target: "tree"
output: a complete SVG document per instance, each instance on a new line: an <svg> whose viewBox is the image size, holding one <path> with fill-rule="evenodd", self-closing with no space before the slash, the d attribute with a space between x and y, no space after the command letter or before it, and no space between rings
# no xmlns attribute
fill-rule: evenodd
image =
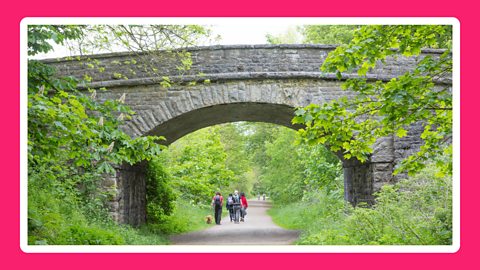
<svg viewBox="0 0 480 270"><path fill-rule="evenodd" d="M348 44L353 38L354 31L359 28L359 26L351 25L306 25L301 28L301 32L304 38L303 43L326 44L340 45L341 44Z"/></svg>
<svg viewBox="0 0 480 270"><path fill-rule="evenodd" d="M85 55L109 52L127 51L139 53L151 53L160 50L169 50L183 48L190 46L195 46L210 40L210 32L209 28L198 25L87 25L82 27L83 34L79 38L66 40L67 46L73 55Z"/></svg>
<svg viewBox="0 0 480 270"><path fill-rule="evenodd" d="M254 185L258 180L256 167L254 165L251 161L249 153L247 151L247 141L248 137L247 132L248 124L244 122L237 122L235 123L228 123L220 125L218 130L222 144L224 145L224 150L226 154L226 167L234 173L235 177L228 187L230 193L234 190L238 190L243 192L250 196Z"/></svg>
<svg viewBox="0 0 480 270"><path fill-rule="evenodd" d="M146 187L146 195L147 207L146 205L147 219L147 223L160 223L163 221L164 217L172 214L174 210L174 203L176 196L172 187L172 178L165 165L166 162L163 154L152 159L149 163L147 168Z"/></svg>
<svg viewBox="0 0 480 270"><path fill-rule="evenodd" d="M227 167L227 155L225 151L225 147L222 143L218 131L219 127L215 126L200 130L185 136L171 145L165 153L168 159L166 166L172 177L172 184L180 196L178 197L194 204L208 204L215 191L222 191L228 187L232 182L236 182L237 177L232 170Z"/></svg>
<svg viewBox="0 0 480 270"><path fill-rule="evenodd" d="M30 60L28 67L28 148L29 174L37 174L39 169L44 174L49 172L60 182L67 182L71 185L80 184L84 186L83 191L93 192L94 187L88 188L87 182L93 185L92 180L104 173L110 173L114 171L112 165L126 162L133 164L156 155L160 152L160 146L155 142L162 137L145 137L133 139L118 129L119 125L133 113L121 100L108 100L104 102L98 102L93 94L78 91L76 87L78 82L75 78L54 78L54 69L35 60ZM60 43L67 39L76 38L82 34L82 28L70 26L29 26L30 55L51 50L51 46L48 42L51 37L55 43Z"/></svg>
<svg viewBox="0 0 480 270"><path fill-rule="evenodd" d="M357 93L356 98L348 99L344 98L321 105L313 104L297 110L293 123L305 124L306 128L299 131L305 142L327 144L332 151L342 151L345 158L356 158L364 162L372 151L371 147L377 138L393 134L399 137L407 135L410 124L420 123L423 127L422 138L425 142L418 152L405 159L395 172L404 171L415 172L422 168L428 160L435 160L443 168L442 173L451 174L452 161L441 158L445 154L451 158L452 114L452 94L449 86L435 86L436 81L448 81L452 70L451 39L451 27L439 25L366 25L354 32L352 41L347 45L340 46L329 55L321 68L325 72L334 72L340 80L343 73L356 71L360 78L348 79L341 88ZM368 71L375 67L378 61L383 61L388 57L395 57L399 54L406 56L418 56L423 48L445 48L444 52L438 59L428 56L422 58L414 70L385 82L381 81L369 82L365 76Z"/></svg>
<svg viewBox="0 0 480 270"><path fill-rule="evenodd" d="M113 73L114 78L127 80L129 76L134 75L136 72L130 67L135 64L151 77L158 77L163 79L159 84L166 88L170 87L173 83L169 77L159 71L158 64L167 61L176 63L177 75L181 76L188 73L193 63L190 52L186 51L185 48L211 42L210 36L211 30L207 27L196 25L87 25L82 27L83 34L79 38L66 40L66 45L70 52L74 57L67 57L67 59L83 61L93 71L101 73L105 71L105 67L101 65L99 59L90 59L88 55L94 54L124 51L130 52L134 56L121 62L117 61L112 64L125 67L123 73ZM92 79L89 74L85 74L83 83L88 86ZM195 75L204 75L200 73Z"/></svg>
<svg viewBox="0 0 480 270"><path fill-rule="evenodd" d="M266 38L268 43L273 44L293 44L302 43L301 40L301 36L298 31L298 27L290 27L285 31L287 32L276 35L268 34L267 33Z"/></svg>
<svg viewBox="0 0 480 270"><path fill-rule="evenodd" d="M269 157L267 163L263 169L261 180L262 184L268 191L270 197L277 203L286 204L301 200L304 194L305 187L304 176L304 168L301 162L302 157L298 150L299 146L294 144L295 138L295 131L285 128L278 128L273 130L274 141L264 141L266 154Z"/></svg>
<svg viewBox="0 0 480 270"><path fill-rule="evenodd" d="M273 44L299 44L297 43L306 44L328 44L332 45L347 44L352 40L354 31L359 28L359 26L349 25L302 25L304 26L290 27L283 33L277 35L267 34L266 37L268 43Z"/></svg>
<svg viewBox="0 0 480 270"><path fill-rule="evenodd" d="M79 91L77 87L79 80L71 77L61 78L56 77L54 69L36 60L28 60L28 148L29 242L43 244L66 243L74 244L76 238L71 235L81 226L88 226L87 217L90 222L96 219L108 220L107 201L116 195L111 190L103 188L102 179L115 172L114 167L125 163L134 164L144 160L149 160L160 153L162 148L157 142L164 138L157 136L146 136L133 139L118 128L134 113L124 102L125 96L117 100L108 100L101 102L96 99L96 90ZM42 25L33 25L28 27L28 55L32 56L53 50L52 43L61 44L65 42L84 38L88 27L84 26ZM169 34L176 35L174 27ZM61 239L60 234L65 234L65 239ZM83 225L74 224L75 220Z"/></svg>

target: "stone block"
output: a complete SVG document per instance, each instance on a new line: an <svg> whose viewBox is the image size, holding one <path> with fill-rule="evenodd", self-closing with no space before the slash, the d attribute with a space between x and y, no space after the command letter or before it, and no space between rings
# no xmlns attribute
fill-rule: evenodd
<svg viewBox="0 0 480 270"><path fill-rule="evenodd" d="M393 177L391 172L385 171L375 171L373 174L373 182L382 182L387 183L391 182L391 181Z"/></svg>
<svg viewBox="0 0 480 270"><path fill-rule="evenodd" d="M117 179L116 178L108 177L109 178L104 178L102 182L102 186L105 188L108 188L115 187L117 183Z"/></svg>
<svg viewBox="0 0 480 270"><path fill-rule="evenodd" d="M373 170L376 171L392 171L393 167L392 163L373 163Z"/></svg>

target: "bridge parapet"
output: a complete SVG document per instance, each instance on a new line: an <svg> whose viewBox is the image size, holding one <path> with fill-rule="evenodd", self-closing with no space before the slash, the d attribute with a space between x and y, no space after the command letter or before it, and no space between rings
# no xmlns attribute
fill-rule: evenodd
<svg viewBox="0 0 480 270"><path fill-rule="evenodd" d="M56 68L60 76L64 75L73 76L81 79L87 76L91 78L93 82L116 85L143 84L150 84L159 82L162 77L166 76L188 81L205 79L222 80L271 77L307 77L313 79L336 79L335 75L320 73L319 69L328 55L335 47L331 45L298 44L284 45L234 45L184 48L184 50L164 51L145 53L122 52L78 57L70 57L58 59L48 59L43 61ZM444 50L423 50L419 57L407 57L398 55L389 57L383 62L378 62L376 67L367 76L368 78L386 80L413 69L419 60L428 55L439 57ZM190 53L192 63L189 70L181 69L184 52ZM355 76L355 74L345 74L345 78Z"/></svg>

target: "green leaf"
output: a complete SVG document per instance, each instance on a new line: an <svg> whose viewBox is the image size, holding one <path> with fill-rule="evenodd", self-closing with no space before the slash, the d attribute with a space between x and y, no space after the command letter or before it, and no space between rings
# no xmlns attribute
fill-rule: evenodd
<svg viewBox="0 0 480 270"><path fill-rule="evenodd" d="M407 135L407 130L403 129L404 128L399 128L396 133L397 137L401 138Z"/></svg>
<svg viewBox="0 0 480 270"><path fill-rule="evenodd" d="M295 115L298 116L303 116L305 114L306 110L303 108L299 108L295 111Z"/></svg>

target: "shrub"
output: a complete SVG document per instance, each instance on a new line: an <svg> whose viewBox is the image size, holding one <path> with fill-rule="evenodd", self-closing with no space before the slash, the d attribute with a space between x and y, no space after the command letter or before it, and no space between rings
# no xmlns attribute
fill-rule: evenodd
<svg viewBox="0 0 480 270"><path fill-rule="evenodd" d="M147 222L152 223L156 223L161 222L164 217L170 215L174 209L174 202L176 197L172 188L171 187L171 177L164 168L162 158L156 158L149 162L147 171L146 188L147 212Z"/></svg>
<svg viewBox="0 0 480 270"><path fill-rule="evenodd" d="M278 206L270 211L275 222L288 228L304 230L296 244L319 245L343 245L347 244L360 245L448 245L452 243L452 208L451 177L437 174L438 170L435 166L430 165L419 173L394 185L385 185L377 195L377 203L371 207L359 207L353 208L349 205L344 203L343 198L321 190L307 195L311 199L284 206Z"/></svg>

